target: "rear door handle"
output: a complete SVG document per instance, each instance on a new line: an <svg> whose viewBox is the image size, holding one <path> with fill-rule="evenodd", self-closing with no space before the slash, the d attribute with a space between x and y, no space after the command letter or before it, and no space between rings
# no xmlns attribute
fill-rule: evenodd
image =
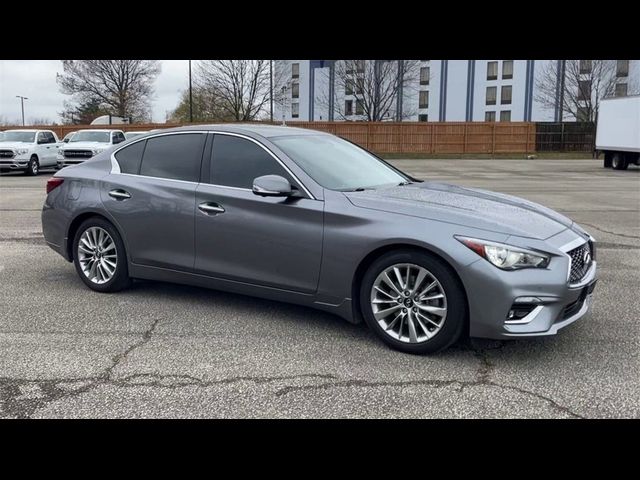
<svg viewBox="0 0 640 480"><path fill-rule="evenodd" d="M131 198L130 194L124 190L120 189L113 189L115 190L111 190L108 194L113 198L117 200L123 200Z"/></svg>
<svg viewBox="0 0 640 480"><path fill-rule="evenodd" d="M199 203L198 208L199 210L208 215L214 215L224 213L225 209L220 205L216 203L210 202Z"/></svg>

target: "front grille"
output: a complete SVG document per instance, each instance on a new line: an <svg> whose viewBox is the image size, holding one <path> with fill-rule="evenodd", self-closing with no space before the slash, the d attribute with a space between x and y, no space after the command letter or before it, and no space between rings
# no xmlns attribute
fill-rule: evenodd
<svg viewBox="0 0 640 480"><path fill-rule="evenodd" d="M65 158L79 158L83 159L90 158L94 155L93 154L91 150L64 150L63 154Z"/></svg>
<svg viewBox="0 0 640 480"><path fill-rule="evenodd" d="M15 154L16 153L12 150L0 150L0 158L6 159L9 158L14 158Z"/></svg>
<svg viewBox="0 0 640 480"><path fill-rule="evenodd" d="M590 244L592 242L588 242L568 252L571 260L570 263L570 268L569 283L571 284L576 283L583 279L591 266L593 259L593 255L592 248Z"/></svg>

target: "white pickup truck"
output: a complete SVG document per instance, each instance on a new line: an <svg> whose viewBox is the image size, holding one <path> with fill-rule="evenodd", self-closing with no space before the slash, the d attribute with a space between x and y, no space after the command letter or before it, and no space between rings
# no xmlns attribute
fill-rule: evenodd
<svg viewBox="0 0 640 480"><path fill-rule="evenodd" d="M59 168L84 162L92 157L113 146L126 140L124 133L120 130L100 129L78 130L70 140L61 147L58 152L57 163Z"/></svg>
<svg viewBox="0 0 640 480"><path fill-rule="evenodd" d="M0 171L21 171L28 175L37 175L40 169L44 167L55 167L57 163L57 154L61 143L55 133L49 130L26 129L6 130L0 142Z"/></svg>
<svg viewBox="0 0 640 480"><path fill-rule="evenodd" d="M604 167L625 170L631 164L640 165L640 96L629 96L625 97L618 97L602 100L599 107L596 134L596 153L604 153Z"/></svg>

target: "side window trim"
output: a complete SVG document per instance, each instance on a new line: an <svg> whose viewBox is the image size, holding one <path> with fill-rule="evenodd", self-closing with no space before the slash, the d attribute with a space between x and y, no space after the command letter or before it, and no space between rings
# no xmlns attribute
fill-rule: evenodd
<svg viewBox="0 0 640 480"><path fill-rule="evenodd" d="M237 137L250 141L257 145L267 152L287 173L292 178L309 199L317 200L308 189L283 161L266 146L254 138L244 135L231 132L211 131L208 133L212 134L212 145L213 143L213 138L217 135L221 135ZM213 149L212 147L209 156L208 154L209 164L209 172L207 172L207 177L201 177L201 183L205 183L217 187L224 188L247 191L252 191L251 189L247 188L223 185L207 182L203 182L204 178L210 177L211 163L213 160Z"/></svg>

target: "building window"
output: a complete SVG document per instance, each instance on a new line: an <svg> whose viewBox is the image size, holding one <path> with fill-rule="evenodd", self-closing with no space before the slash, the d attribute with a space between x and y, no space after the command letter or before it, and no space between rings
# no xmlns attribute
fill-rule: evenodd
<svg viewBox="0 0 640 480"><path fill-rule="evenodd" d="M353 101L351 100L346 100L345 103L345 116L349 116L353 115Z"/></svg>
<svg viewBox="0 0 640 480"><path fill-rule="evenodd" d="M486 88L486 105L496 105L497 87L493 86L492 86Z"/></svg>
<svg viewBox="0 0 640 480"><path fill-rule="evenodd" d="M501 111L500 114L500 122L510 122L511 120L511 111Z"/></svg>
<svg viewBox="0 0 640 480"><path fill-rule="evenodd" d="M586 122L590 121L589 116L589 109L586 107L578 107L577 110L576 120L579 122Z"/></svg>
<svg viewBox="0 0 640 480"><path fill-rule="evenodd" d="M512 102L512 86L508 85L506 85L501 87L501 104L511 104Z"/></svg>
<svg viewBox="0 0 640 480"><path fill-rule="evenodd" d="M291 92L292 90L292 98L299 98L299 85L298 83L294 83L293 82Z"/></svg>
<svg viewBox="0 0 640 480"><path fill-rule="evenodd" d="M356 63L356 69L357 73L364 73L365 69L365 60L357 60Z"/></svg>
<svg viewBox="0 0 640 480"><path fill-rule="evenodd" d="M420 85L429 85L430 69L429 67L422 67L420 70Z"/></svg>
<svg viewBox="0 0 640 480"><path fill-rule="evenodd" d="M496 112L494 111L486 111L485 114L485 121L488 122L495 122L496 118Z"/></svg>
<svg viewBox="0 0 640 480"><path fill-rule="evenodd" d="M498 74L498 62L496 61L492 61L487 63L487 80L497 80Z"/></svg>
<svg viewBox="0 0 640 480"><path fill-rule="evenodd" d="M505 79L512 79L513 77L513 60L504 60L502 66L502 78Z"/></svg>
<svg viewBox="0 0 640 480"><path fill-rule="evenodd" d="M364 78L362 77L357 77L354 83L354 90L356 95L361 95L363 94L364 84Z"/></svg>
<svg viewBox="0 0 640 480"><path fill-rule="evenodd" d="M354 83L352 79L346 79L345 84L345 95L352 95L353 93L353 83Z"/></svg>
<svg viewBox="0 0 640 480"><path fill-rule="evenodd" d="M421 122L427 122L428 120L428 114L419 114L418 117L418 121Z"/></svg>
<svg viewBox="0 0 640 480"><path fill-rule="evenodd" d="M617 63L617 69L616 76L619 77L624 77L628 76L629 72L629 60L618 60Z"/></svg>
<svg viewBox="0 0 640 480"><path fill-rule="evenodd" d="M590 74L592 70L592 60L580 60L579 68L580 74Z"/></svg>
<svg viewBox="0 0 640 480"><path fill-rule="evenodd" d="M292 118L298 118L299 116L299 103L292 103L291 108L291 114Z"/></svg>
<svg viewBox="0 0 640 480"><path fill-rule="evenodd" d="M589 100L591 97L591 81L589 80L581 80L580 82L579 80L578 90L579 88L578 95L578 100Z"/></svg>
<svg viewBox="0 0 640 480"><path fill-rule="evenodd" d="M427 91L420 91L419 94L419 108L428 108L429 106L429 92Z"/></svg>
<svg viewBox="0 0 640 480"><path fill-rule="evenodd" d="M615 96L627 96L627 89L628 91L627 83L617 83L615 87Z"/></svg>
<svg viewBox="0 0 640 480"><path fill-rule="evenodd" d="M356 115L362 115L364 114L364 110L362 101L360 100L356 100Z"/></svg>
<svg viewBox="0 0 640 480"><path fill-rule="evenodd" d="M292 66L292 78L299 78L299 63L293 63Z"/></svg>

